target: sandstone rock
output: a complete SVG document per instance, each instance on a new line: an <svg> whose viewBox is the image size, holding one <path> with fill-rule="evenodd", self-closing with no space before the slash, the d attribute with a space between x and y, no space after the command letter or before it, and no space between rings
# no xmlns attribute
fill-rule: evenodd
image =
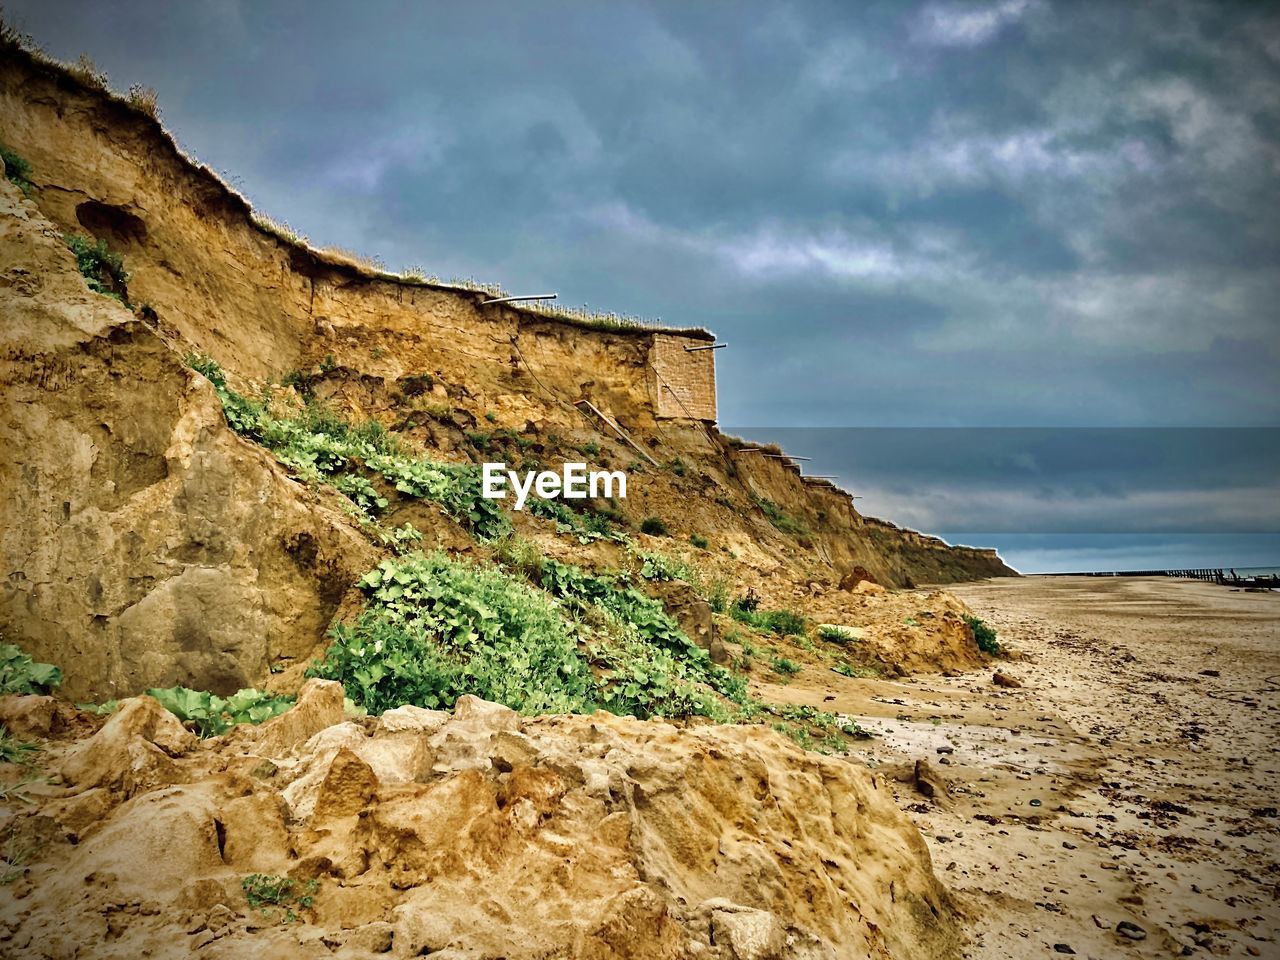
<svg viewBox="0 0 1280 960"><path fill-rule="evenodd" d="M780 960L786 947L786 928L773 913L745 907L723 900L712 900L702 906L709 910L712 943L727 948L728 956L734 960Z"/></svg>
<svg viewBox="0 0 1280 960"><path fill-rule="evenodd" d="M174 782L178 775L173 759L192 749L198 741L176 718L152 698L144 696L123 701L101 730L72 747L61 761L60 774L80 792L99 786L127 797L162 784Z"/></svg>
<svg viewBox="0 0 1280 960"><path fill-rule="evenodd" d="M872 596L884 595L888 592L886 588L876 583L867 580L863 580L854 587L854 592L861 595Z"/></svg>
<svg viewBox="0 0 1280 960"><path fill-rule="evenodd" d="M8 695L0 698L0 721L12 734L22 737L36 736L48 739L52 736L58 702L52 696L24 696Z"/></svg>
<svg viewBox="0 0 1280 960"><path fill-rule="evenodd" d="M855 591L862 582L869 582L874 584L879 581L864 567L859 565L841 578L838 585L839 589L848 592Z"/></svg>
<svg viewBox="0 0 1280 960"><path fill-rule="evenodd" d="M1005 688L1019 688L1023 685L1018 679L998 670L993 676L993 683L997 686Z"/></svg>
<svg viewBox="0 0 1280 960"><path fill-rule="evenodd" d="M370 766L346 748L340 748L331 762L320 788L316 801L312 820L318 822L352 816L364 809L373 799L377 791L378 781Z"/></svg>
<svg viewBox="0 0 1280 960"><path fill-rule="evenodd" d="M281 930L299 950L325 945L352 959L383 948L389 931L395 955L417 954L591 960L597 957L816 960L864 956L945 956L957 933L955 910L932 873L923 839L864 767L808 752L766 728L711 726L682 729L667 723L600 715L524 718L502 706L468 698L437 729L382 729L377 721L335 723L300 741L296 726L275 776L263 779L236 772L257 761L258 742L242 735L213 738L168 772L175 784L139 787L128 804L106 787L80 794L81 811L61 799L35 797L36 816L98 819L77 846L54 844L45 855L51 878L17 923L16 935L90 937L106 905L135 898L155 901L158 910L115 927L116 947L129 955L209 933L217 936L199 951L231 958L262 951L274 956ZM314 905L287 928L237 920L210 924L215 904L241 909L240 879L254 872L318 881ZM141 697L116 726L157 734ZM332 693L318 684L305 700Z"/></svg>
<svg viewBox="0 0 1280 960"><path fill-rule="evenodd" d="M325 728L339 724L343 721L344 693L341 685L333 681L314 678L307 681L299 692L295 705L281 715L270 720L258 727L242 725L230 735L254 744L254 752L269 758L283 757L297 745L305 742Z"/></svg>

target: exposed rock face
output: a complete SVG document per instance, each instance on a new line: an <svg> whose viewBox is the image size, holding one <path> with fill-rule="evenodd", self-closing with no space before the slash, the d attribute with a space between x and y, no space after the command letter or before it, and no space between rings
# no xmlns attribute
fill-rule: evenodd
<svg viewBox="0 0 1280 960"><path fill-rule="evenodd" d="M67 786L43 789L15 824L46 834L45 848L0 902L0 937L23 957L70 957L82 944L97 943L112 957L205 955L212 956L361 957L384 950L395 956L753 960L878 957L924 958L958 956L954 909L934 878L923 840L892 802L888 787L862 765L809 753L767 730L721 726L686 729L606 715L528 719L496 704L463 697L452 714L406 708L372 719L326 725L303 743L291 740L331 714L336 685L314 682L296 709L260 728L246 728L196 747L148 697L131 700L91 739L46 745ZM297 896L314 880L314 905L293 902L263 912L249 907L240 880L251 873L294 877ZM150 758L157 775L140 780L138 758ZM290 908L299 922L283 923Z"/></svg>
<svg viewBox="0 0 1280 960"><path fill-rule="evenodd" d="M226 425L219 401L207 381L186 369L179 354L117 301L88 291L57 231L8 181L0 181L0 377L4 390L0 442L22 455L0 460L0 564L0 632L38 657L68 666L64 692L75 698L104 698L177 682L225 693L260 682L271 662L310 655L352 580L376 560L377 552L337 509L288 477L269 454L237 437Z"/></svg>

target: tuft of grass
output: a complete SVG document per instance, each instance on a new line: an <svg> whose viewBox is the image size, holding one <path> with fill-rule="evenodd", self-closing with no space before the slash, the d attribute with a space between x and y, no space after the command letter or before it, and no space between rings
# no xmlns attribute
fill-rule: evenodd
<svg viewBox="0 0 1280 960"><path fill-rule="evenodd" d="M771 660L770 664L772 669L781 676L789 677L799 673L802 668L800 664L785 657L776 657Z"/></svg>
<svg viewBox="0 0 1280 960"><path fill-rule="evenodd" d="M709 545L709 541L704 537L698 534L691 534L689 539L691 544L696 548L706 550Z"/></svg>
<svg viewBox="0 0 1280 960"><path fill-rule="evenodd" d="M737 621L760 630L784 636L802 636L806 633L808 624L807 619L797 612L785 609L775 610L760 610L754 607L750 607L742 600L738 600L730 609L730 615Z"/></svg>
<svg viewBox="0 0 1280 960"><path fill-rule="evenodd" d="M661 518L654 516L648 516L643 519L640 528L641 533L656 536L669 536L669 531L666 524Z"/></svg>
<svg viewBox="0 0 1280 960"><path fill-rule="evenodd" d="M81 53L76 61L68 66L68 70L84 84L102 90L107 90L109 86L109 79L107 73L99 68L93 59L86 53Z"/></svg>
<svg viewBox="0 0 1280 960"><path fill-rule="evenodd" d="M818 628L818 636L825 641L841 645L857 642L858 638L852 631L838 625L824 624Z"/></svg>
<svg viewBox="0 0 1280 960"><path fill-rule="evenodd" d="M156 91L152 88L141 84L132 84L129 89L126 96L127 101L131 106L158 121L159 115L158 99Z"/></svg>

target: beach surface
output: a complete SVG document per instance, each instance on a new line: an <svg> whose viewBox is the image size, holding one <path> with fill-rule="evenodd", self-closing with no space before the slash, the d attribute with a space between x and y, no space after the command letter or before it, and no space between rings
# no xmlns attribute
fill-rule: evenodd
<svg viewBox="0 0 1280 960"><path fill-rule="evenodd" d="M971 914L969 956L977 958L1077 955L1097 957L1280 956L1280 763L1280 594L1235 591L1212 584L1159 578L1027 577L948 587L998 631L1011 656L998 669L1021 686L997 686L993 672L890 682L858 706L880 736L866 746L867 759L888 773L898 798L926 834L938 872Z"/></svg>
<svg viewBox="0 0 1280 960"><path fill-rule="evenodd" d="M936 870L968 915L968 958L1071 956L1100 958L1194 956L1280 957L1280 762L1280 593L1250 593L1208 583L1164 578L1024 577L947 586L995 629L1009 655L982 672L958 670L896 679L851 679L808 669L784 686L764 687L762 695L850 715L877 735L854 750L882 775L926 837Z"/></svg>

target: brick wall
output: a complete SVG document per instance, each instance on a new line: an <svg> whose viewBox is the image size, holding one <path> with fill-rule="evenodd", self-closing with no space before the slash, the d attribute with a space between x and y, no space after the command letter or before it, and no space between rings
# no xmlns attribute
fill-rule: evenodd
<svg viewBox="0 0 1280 960"><path fill-rule="evenodd" d="M654 334L650 350L651 384L654 392L656 415L661 418L691 418L712 421L716 419L715 350L686 351L686 347L707 345L706 341L668 334Z"/></svg>

